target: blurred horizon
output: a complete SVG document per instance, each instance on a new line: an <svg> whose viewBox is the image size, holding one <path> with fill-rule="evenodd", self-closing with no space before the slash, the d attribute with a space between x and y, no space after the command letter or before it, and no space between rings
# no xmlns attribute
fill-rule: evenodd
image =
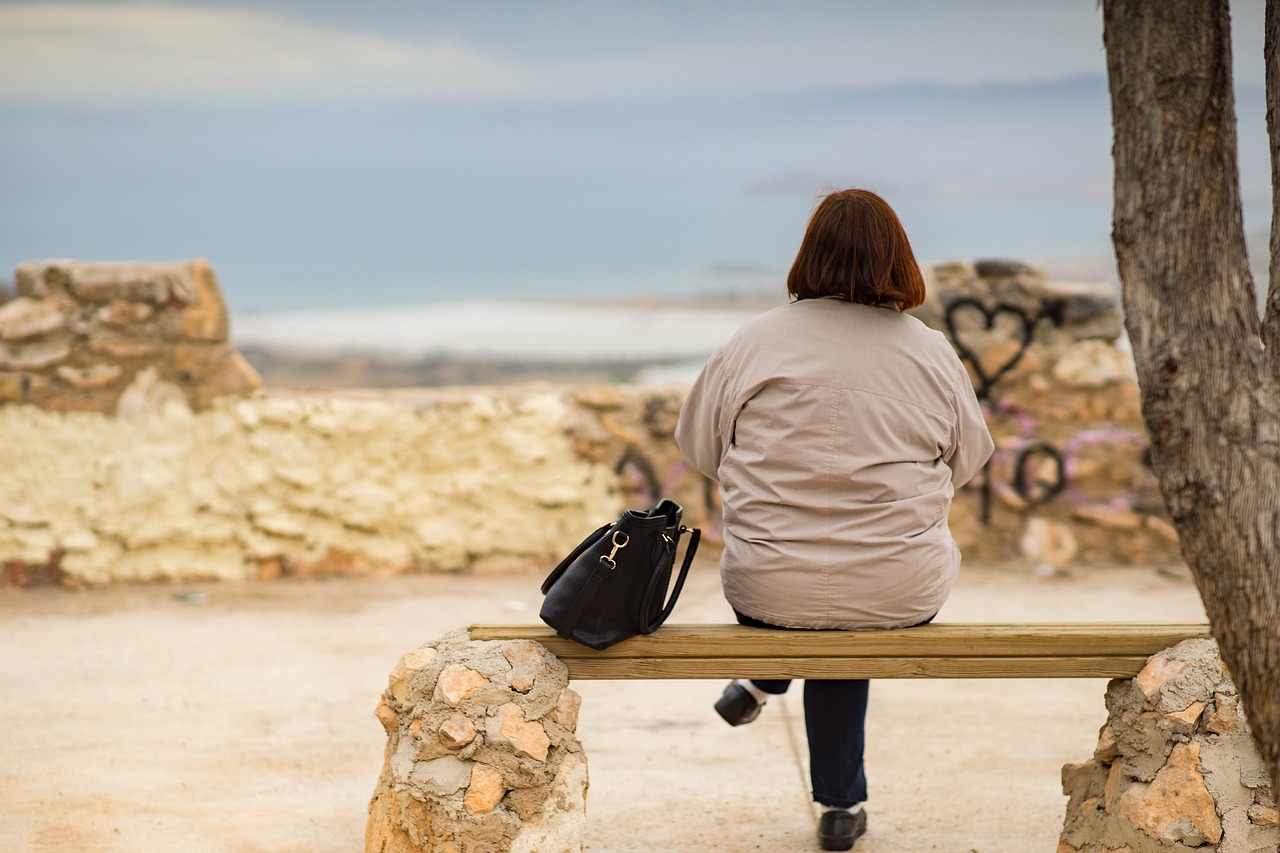
<svg viewBox="0 0 1280 853"><path fill-rule="evenodd" d="M1093 0L986 0L960 5L815 1L791 6L654 1L619 6L576 2L342 3L270 0L250 6L223 2L41 2L0 2L0 279L22 261L49 258L153 261L205 257L214 265L233 314L392 306L479 299L753 295L780 287L815 199L829 189L858 185L878 191L900 212L920 262L1003 256L1030 261L1070 277L1115 280L1110 241L1111 130L1100 12ZM1262 71L1262 1L1233 2L1242 194L1247 231L1266 240L1271 204Z"/></svg>

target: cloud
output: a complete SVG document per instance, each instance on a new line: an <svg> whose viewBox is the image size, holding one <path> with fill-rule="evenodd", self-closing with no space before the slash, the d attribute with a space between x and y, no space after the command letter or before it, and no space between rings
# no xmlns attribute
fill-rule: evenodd
<svg viewBox="0 0 1280 853"><path fill-rule="evenodd" d="M376 34L339 30L270 11L241 8L203 8L155 3L100 4L43 3L0 7L0 99L10 101L109 104L157 101L267 101L283 99L387 98L420 97L461 98L528 93L539 85L536 75L528 68L514 66L447 38L420 45Z"/></svg>
<svg viewBox="0 0 1280 853"><path fill-rule="evenodd" d="M844 180L838 175L806 171L780 173L759 179L747 185L747 193L757 196L780 198L814 198L842 187L865 187L888 196L909 196L939 199L1071 199L1075 200L1110 199L1112 190L1110 180L1101 178L1013 180L978 178L953 178L924 182L907 182L878 180L870 178Z"/></svg>

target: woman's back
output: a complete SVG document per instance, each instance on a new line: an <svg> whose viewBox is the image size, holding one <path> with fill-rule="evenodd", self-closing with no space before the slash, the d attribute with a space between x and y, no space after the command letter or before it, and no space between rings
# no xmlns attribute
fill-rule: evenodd
<svg viewBox="0 0 1280 853"><path fill-rule="evenodd" d="M936 613L950 591L960 560L945 523L954 484L972 477L990 453L989 440L965 373L944 337L907 314L832 298L802 300L767 313L746 324L712 359L688 398L677 437L686 454L705 473L719 480L726 522L722 575L727 598L739 612L768 623L791 627L889 627L914 624Z"/></svg>

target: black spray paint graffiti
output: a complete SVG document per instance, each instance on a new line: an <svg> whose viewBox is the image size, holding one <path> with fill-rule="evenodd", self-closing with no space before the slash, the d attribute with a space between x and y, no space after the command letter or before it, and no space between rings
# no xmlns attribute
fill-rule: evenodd
<svg viewBox="0 0 1280 853"><path fill-rule="evenodd" d="M715 483L704 476L683 459L678 459L670 464L664 476L659 476L653 462L641 449L634 445L628 445L614 468L614 473L620 477L628 477L637 488L641 500L652 503L660 497L672 495L682 478L695 476L701 483L702 511L706 520L702 534L716 541L722 526L720 507Z"/></svg>
<svg viewBox="0 0 1280 853"><path fill-rule="evenodd" d="M994 390L995 384L1017 366L1032 343L1037 326L1045 320L1059 327L1063 321L1065 305L1059 300L1043 301L1036 312L1031 313L1018 306L1002 303L990 308L977 299L965 297L953 301L946 306L944 321L947 335L962 360L968 362L975 380L975 394L985 410L990 413L1002 412L1005 408ZM1065 461L1060 451L1047 442L1037 442L1021 449L1014 466L1013 489L1029 506L1046 503L1062 491L1066 484ZM987 332L994 330L997 322L1006 318L1013 322L1017 347L1004 361L994 364L986 363L964 337L965 332L957 327L957 319L967 314L978 320L977 328ZM980 483L981 519L984 524L990 524L992 489L990 459L982 471ZM1046 458L1052 462L1051 470L1055 475L1047 480L1038 474L1046 467L1042 463Z"/></svg>

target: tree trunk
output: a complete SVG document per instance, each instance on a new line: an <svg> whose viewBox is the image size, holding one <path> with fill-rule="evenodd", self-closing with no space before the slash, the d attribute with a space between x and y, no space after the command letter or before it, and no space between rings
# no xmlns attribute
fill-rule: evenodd
<svg viewBox="0 0 1280 853"><path fill-rule="evenodd" d="M1280 293L1270 292L1265 320L1259 321L1245 244L1237 168L1229 18L1227 0L1104 0L1104 30L1114 125L1115 195L1113 236L1155 473L1224 657L1236 682L1260 752L1270 771L1274 790L1280 791ZM1269 0L1267 13L1268 125L1276 152L1277 30L1280 0ZM1273 192L1278 180L1273 159Z"/></svg>

